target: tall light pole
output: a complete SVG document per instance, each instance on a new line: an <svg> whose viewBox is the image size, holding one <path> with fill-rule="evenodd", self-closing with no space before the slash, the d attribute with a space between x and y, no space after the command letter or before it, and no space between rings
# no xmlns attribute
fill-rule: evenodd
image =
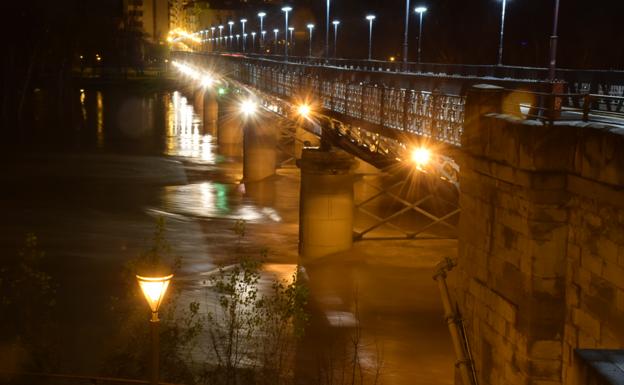
<svg viewBox="0 0 624 385"><path fill-rule="evenodd" d="M252 50L255 54L255 40L256 32L253 32L251 33L252 37Z"/></svg>
<svg viewBox="0 0 624 385"><path fill-rule="evenodd" d="M278 36L279 29L275 28L277 29L273 29L274 34L274 38L275 52L277 52Z"/></svg>
<svg viewBox="0 0 624 385"><path fill-rule="evenodd" d="M224 27L223 25L219 25L218 27L219 31L219 40L221 47L222 45L223 38L222 34L222 31Z"/></svg>
<svg viewBox="0 0 624 385"><path fill-rule="evenodd" d="M415 12L419 14L419 26L418 47L418 51L417 60L419 64L421 61L421 53L422 39L423 17L424 13L427 11L427 7L421 6L416 8L415 7Z"/></svg>
<svg viewBox="0 0 624 385"><path fill-rule="evenodd" d="M294 42L293 38L294 34L294 27L290 27L288 28L289 34L289 43L293 48L291 49L294 49Z"/></svg>
<svg viewBox="0 0 624 385"><path fill-rule="evenodd" d="M230 49L232 49L232 43L233 31L232 33L234 22L232 21L228 21L229 28L230 42Z"/></svg>
<svg viewBox="0 0 624 385"><path fill-rule="evenodd" d="M210 28L211 32L212 42L212 49L214 52L215 48L215 44L216 40L215 35L215 31L216 27L212 26Z"/></svg>
<svg viewBox="0 0 624 385"><path fill-rule="evenodd" d="M555 6L553 24L553 31L552 35L550 39L549 72L549 81L551 82L555 81L556 71L557 41L558 37L557 35L558 31L559 1L559 0L555 0Z"/></svg>
<svg viewBox="0 0 624 385"><path fill-rule="evenodd" d="M244 18L240 20L240 21L242 25L242 31L243 41L242 39L243 44L242 51L245 52L246 35L245 32L245 24L247 21L248 20Z"/></svg>
<svg viewBox="0 0 624 385"><path fill-rule="evenodd" d="M499 51L498 54L498 66L502 65L503 50L504 30L505 15L506 9L506 4L507 0L502 0L501 24L500 31Z"/></svg>
<svg viewBox="0 0 624 385"><path fill-rule="evenodd" d="M312 57L312 33L314 26L314 24L307 24L307 28L309 29L309 57Z"/></svg>
<svg viewBox="0 0 624 385"><path fill-rule="evenodd" d="M159 381L159 325L160 321L158 317L158 311L170 282L173 277L173 274L167 276L149 277L136 275L137 280L150 308L152 315L150 322L151 327L152 347L151 345L152 353L151 374L150 385L157 385Z"/></svg>
<svg viewBox="0 0 624 385"><path fill-rule="evenodd" d="M372 32L373 20L377 17L374 15L367 15L365 19L369 21L369 37L368 56L368 61L372 60Z"/></svg>
<svg viewBox="0 0 624 385"><path fill-rule="evenodd" d="M263 19L266 15L266 13L264 12L260 12L256 15L260 18L260 28L261 34L260 47L263 47L264 45L264 34L262 33L263 29Z"/></svg>
<svg viewBox="0 0 624 385"><path fill-rule="evenodd" d="M236 34L235 37L236 35L236 49L239 50L240 50L240 34Z"/></svg>
<svg viewBox="0 0 624 385"><path fill-rule="evenodd" d="M409 27L410 5L410 0L405 0L405 5L406 9L405 14L404 33L403 50L403 57L404 69L406 69L406 67L408 59L408 31Z"/></svg>
<svg viewBox="0 0 624 385"><path fill-rule="evenodd" d="M338 27L340 23L340 21L339 20L335 20L332 22L334 26L334 58L338 57L337 56L337 39Z"/></svg>
<svg viewBox="0 0 624 385"><path fill-rule="evenodd" d="M264 44L266 32L266 30L262 30L261 33L261 37L262 41L261 46L262 50L264 48Z"/></svg>
<svg viewBox="0 0 624 385"><path fill-rule="evenodd" d="M325 45L324 49L325 53L325 58L328 59L329 57L329 27L330 7L330 0L326 0L326 22L325 41Z"/></svg>
<svg viewBox="0 0 624 385"><path fill-rule="evenodd" d="M286 6L281 9L285 14L285 41L284 54L286 61L288 57L288 41L287 43L288 37L288 14L292 9L292 7L288 6Z"/></svg>

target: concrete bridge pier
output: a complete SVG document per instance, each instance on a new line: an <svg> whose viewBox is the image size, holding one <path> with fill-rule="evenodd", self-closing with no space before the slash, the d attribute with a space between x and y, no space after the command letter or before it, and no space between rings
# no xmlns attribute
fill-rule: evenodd
<svg viewBox="0 0 624 385"><path fill-rule="evenodd" d="M321 257L334 253L348 250L352 247L353 237L354 196L353 189L354 178L353 171L357 164L353 156L343 151L332 149L327 151L315 148L305 148L302 152L302 157L299 163L301 171L299 244L299 255L309 259Z"/></svg>
<svg viewBox="0 0 624 385"><path fill-rule="evenodd" d="M214 90L209 89L204 92L203 99L203 120L204 132L213 135L217 134L217 126L219 107L216 94Z"/></svg>
<svg viewBox="0 0 624 385"><path fill-rule="evenodd" d="M217 109L217 142L221 153L231 156L241 156L243 136L241 114L238 102L232 98L227 96L219 96L217 99L218 104Z"/></svg>
<svg viewBox="0 0 624 385"><path fill-rule="evenodd" d="M243 118L243 178L244 182L254 182L262 180L275 174L277 163L277 154L278 130L275 123L264 117L262 113L257 112L249 116Z"/></svg>

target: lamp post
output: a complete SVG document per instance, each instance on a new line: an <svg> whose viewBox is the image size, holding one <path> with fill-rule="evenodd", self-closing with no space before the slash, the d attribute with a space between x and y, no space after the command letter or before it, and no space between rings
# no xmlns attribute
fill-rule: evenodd
<svg viewBox="0 0 624 385"><path fill-rule="evenodd" d="M372 60L372 30L373 20L377 17L373 15L367 15L365 19L369 21L369 38L368 55L368 59L369 61Z"/></svg>
<svg viewBox="0 0 624 385"><path fill-rule="evenodd" d="M256 32L253 32L251 33L252 37L252 51L255 52L255 40Z"/></svg>
<svg viewBox="0 0 624 385"><path fill-rule="evenodd" d="M330 0L326 0L326 22L325 41L325 45L324 49L325 53L325 58L328 59L329 57L329 27L330 7Z"/></svg>
<svg viewBox="0 0 624 385"><path fill-rule="evenodd" d="M289 34L289 44L293 47L292 50L294 50L294 39L293 41L294 33L294 27L290 27L288 28Z"/></svg>
<svg viewBox="0 0 624 385"><path fill-rule="evenodd" d="M151 345L152 353L151 374L150 385L157 385L159 381L159 333L158 328L159 324L158 311L171 280L173 278L173 274L160 277L148 277L136 275L140 287L147 301L152 313L150 321L151 329L152 347Z"/></svg>
<svg viewBox="0 0 624 385"><path fill-rule="evenodd" d="M410 4L410 0L405 0L405 5L406 9L405 14L404 33L403 50L403 58L404 70L406 70L408 58L408 32L409 26Z"/></svg>
<svg viewBox="0 0 624 385"><path fill-rule="evenodd" d="M418 51L417 60L419 64L421 61L421 48L422 38L423 16L426 11L427 11L427 7L421 6L416 8L415 7L415 12L419 14L419 26L418 47Z"/></svg>
<svg viewBox="0 0 624 385"><path fill-rule="evenodd" d="M222 34L222 31L224 27L223 25L219 25L218 27L219 31L219 41L221 45L222 43L223 38Z"/></svg>
<svg viewBox="0 0 624 385"><path fill-rule="evenodd" d="M216 27L212 26L210 28L211 32L212 42L212 49L214 52L215 48L215 44L216 40L215 35L215 31Z"/></svg>
<svg viewBox="0 0 624 385"><path fill-rule="evenodd" d="M233 29L234 22L232 21L228 21L229 28L230 42L230 49L232 49L232 45Z"/></svg>
<svg viewBox="0 0 624 385"><path fill-rule="evenodd" d="M335 20L332 22L334 26L334 58L338 57L337 56L337 39L338 27L340 23L340 21L339 20Z"/></svg>
<svg viewBox="0 0 624 385"><path fill-rule="evenodd" d="M503 50L504 28L506 5L507 0L502 0L501 24L500 31L499 51L498 54L498 66L502 65Z"/></svg>
<svg viewBox="0 0 624 385"><path fill-rule="evenodd" d="M242 33L241 31L243 38L242 43L243 43L242 47L242 51L245 52L246 47L245 46L246 40L245 25L246 21L247 23L247 19L244 18L240 20L240 21L242 25Z"/></svg>
<svg viewBox="0 0 624 385"><path fill-rule="evenodd" d="M280 31L276 28L277 29L273 29L274 35L274 40L275 50L277 53L278 36L278 32Z"/></svg>
<svg viewBox="0 0 624 385"><path fill-rule="evenodd" d="M266 13L264 12L260 12L256 15L260 18L260 30L262 33L263 29L263 19L266 15ZM264 34L261 34L260 47L263 47L264 45Z"/></svg>
<svg viewBox="0 0 624 385"><path fill-rule="evenodd" d="M240 50L240 34L236 34L235 37L236 35L236 49L239 50Z"/></svg>
<svg viewBox="0 0 624 385"><path fill-rule="evenodd" d="M284 54L286 61L288 57L288 45L287 43L288 37L287 33L288 29L288 14L292 9L292 7L288 6L286 6L281 9L285 14L285 43Z"/></svg>
<svg viewBox="0 0 624 385"><path fill-rule="evenodd" d="M264 44L266 32L265 30L261 30L261 46L262 50L264 48Z"/></svg>
<svg viewBox="0 0 624 385"><path fill-rule="evenodd" d="M556 71L557 41L558 37L557 35L558 31L559 1L559 0L555 0L555 6L553 24L553 31L552 35L550 39L549 72L549 81L551 82L555 81Z"/></svg>
<svg viewBox="0 0 624 385"><path fill-rule="evenodd" d="M314 24L307 24L307 28L309 29L309 57L312 57L312 33L314 26Z"/></svg>

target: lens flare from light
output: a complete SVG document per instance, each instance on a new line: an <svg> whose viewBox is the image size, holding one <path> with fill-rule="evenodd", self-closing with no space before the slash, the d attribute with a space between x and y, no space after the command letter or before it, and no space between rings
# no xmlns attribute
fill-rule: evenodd
<svg viewBox="0 0 624 385"><path fill-rule="evenodd" d="M300 104L297 110L300 115L304 117L308 117L311 111L311 109L309 105L305 104Z"/></svg>
<svg viewBox="0 0 624 385"><path fill-rule="evenodd" d="M241 112L246 115L250 115L256 112L257 106L257 105L254 101L250 100L244 100L241 104Z"/></svg>
<svg viewBox="0 0 624 385"><path fill-rule="evenodd" d="M204 75L202 78L202 79L201 83L203 87L210 87L213 83L214 82L213 78L209 75Z"/></svg>
<svg viewBox="0 0 624 385"><path fill-rule="evenodd" d="M411 155L411 160L417 167L421 169L428 164L431 158L431 151L423 147L419 147L412 150Z"/></svg>

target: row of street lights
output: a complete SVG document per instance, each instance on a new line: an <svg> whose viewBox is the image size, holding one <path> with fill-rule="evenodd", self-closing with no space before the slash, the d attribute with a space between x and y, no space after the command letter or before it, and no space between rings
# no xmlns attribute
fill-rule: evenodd
<svg viewBox="0 0 624 385"><path fill-rule="evenodd" d="M559 0L555 0L555 7L553 25L553 32L550 39L549 66L549 78L554 79L556 63L558 17L559 11ZM498 0L502 2L501 13L501 19L499 43L497 59L497 65L503 65L503 53L504 31L507 2L509 0ZM411 11L410 4L410 0L405 0L405 21L403 47L403 61L406 65L408 58L408 36L409 16ZM422 43L423 18L428 9L424 6L419 6L414 8L414 12L419 15L419 26L418 41L417 62L421 63ZM288 32L290 31L291 37L291 41L294 28L288 25L289 13L294 9L290 6L284 6L281 9L285 17L285 27L284 31L286 44L284 44L284 57L288 59ZM325 57L329 57L329 35L330 13L330 0L326 0L326 28L325 45L324 49ZM373 22L376 18L374 14L370 14L365 17L369 24L368 60L372 60L372 34ZM256 15L260 18L260 45L264 48L265 33L263 22L267 12L260 12ZM337 54L337 40L339 20L333 20L334 30L334 58ZM214 35L215 27L209 27L212 34L210 41L222 41L223 37L222 33L223 25L219 25L219 35L218 40ZM242 51L245 52L246 48L246 41L245 24L248 19L241 19L243 40ZM312 36L313 24L306 24L309 31L309 56L312 56ZM229 29L229 40L231 45L233 38L233 31L234 21L228 21ZM252 32L252 44L255 50L255 38L256 32ZM279 29L272 30L275 34L275 40L277 41ZM237 44L240 36L236 34ZM226 35L225 40L227 46L228 38ZM207 33L207 30L201 32Z"/></svg>

